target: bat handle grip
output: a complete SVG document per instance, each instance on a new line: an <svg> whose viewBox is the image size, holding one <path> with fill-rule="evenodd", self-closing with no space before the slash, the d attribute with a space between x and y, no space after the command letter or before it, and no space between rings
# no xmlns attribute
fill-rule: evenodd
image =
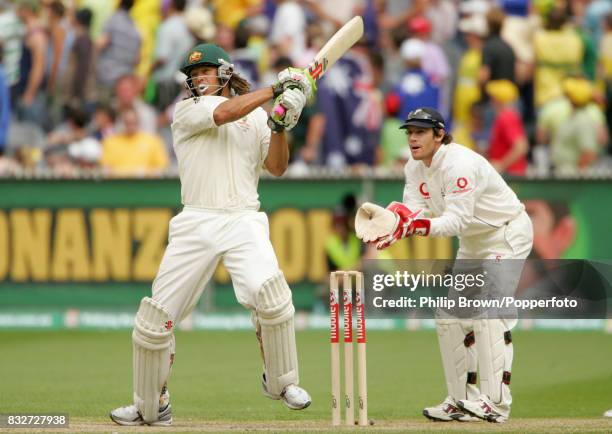
<svg viewBox="0 0 612 434"><path fill-rule="evenodd" d="M275 106L272 111L274 117L279 120L283 118L284 117L286 113L286 109L280 104L279 104Z"/></svg>

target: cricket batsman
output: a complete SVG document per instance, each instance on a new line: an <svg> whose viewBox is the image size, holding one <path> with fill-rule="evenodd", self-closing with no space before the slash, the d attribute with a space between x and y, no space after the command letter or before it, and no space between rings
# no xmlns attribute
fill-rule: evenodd
<svg viewBox="0 0 612 434"><path fill-rule="evenodd" d="M282 176L288 165L289 150L285 131L294 128L307 100L316 89L313 81L300 70L290 68L279 73L278 80L273 86L250 92L250 84L235 72L227 52L213 44L199 44L189 52L180 70L187 76L186 85L192 95L176 105L172 127L174 149L178 160L183 210L170 221L168 244L152 287L152 296L143 298L136 315L133 335L133 404L110 411L111 419L121 425L172 425L171 409L167 382L175 355L174 326L190 313L221 259L230 273L237 301L251 311L264 362L262 381L263 392L269 399L282 400L289 409L302 410L312 403L309 394L299 386L298 364L294 327L294 310L291 291L281 271L269 238L269 226L266 214L260 211L257 188L260 174L264 168L276 176ZM270 100L284 108L284 117L268 116L260 106Z"/></svg>
<svg viewBox="0 0 612 434"><path fill-rule="evenodd" d="M466 147L452 142L452 136L447 133L444 119L435 109L421 108L409 113L401 128L406 130L412 158L406 164L403 203L393 202L386 209L370 203L363 204L357 214L356 221L357 235L366 242L376 242L379 249L384 249L399 239L410 236L456 236L460 239L457 259L492 260L484 262L501 264L506 259L526 259L530 252L533 238L533 228L524 206L498 173L486 159ZM448 393L447 397L440 405L424 408L423 413L427 418L437 421L470 421L482 419L492 422L503 422L508 419L512 400L509 386L513 353L511 330L516 323L516 319L459 319L455 317L445 318L438 314L435 320ZM489 266L490 277L507 290L515 291L521 272L507 273ZM480 375L480 391L477 385L477 370ZM523 261L513 261L519 263L522 270Z"/></svg>

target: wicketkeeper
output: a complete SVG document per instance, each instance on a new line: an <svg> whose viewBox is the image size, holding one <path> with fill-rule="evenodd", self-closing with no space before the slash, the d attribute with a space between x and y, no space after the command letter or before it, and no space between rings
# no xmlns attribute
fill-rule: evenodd
<svg viewBox="0 0 612 434"><path fill-rule="evenodd" d="M376 242L379 249L384 249L399 239L410 236L456 236L460 239L457 259L490 260L497 263L509 259L526 259L532 247L533 232L532 225L524 206L498 173L485 158L463 146L452 142L452 137L447 133L443 117L434 109L422 108L410 112L401 128L406 130L412 158L406 164L403 203L393 202L386 209L370 203L364 204L358 212L356 220L357 235L366 242ZM472 421L475 417L493 422L503 422L508 419L512 400L509 388L513 355L511 330L517 321L512 319L459 319L455 317L442 317L437 315L436 325L448 393L448 397L439 405L425 408L422 413L430 419L441 421ZM507 273L490 270L489 278L514 292L521 274L519 268L518 273ZM477 370L480 377L480 389L477 385Z"/></svg>
<svg viewBox="0 0 612 434"><path fill-rule="evenodd" d="M283 401L289 408L299 410L311 404L309 393L299 387L298 364L294 328L294 310L291 291L279 267L269 236L267 215L259 210L257 186L262 168L277 176L282 175L287 168L289 152L284 131L294 127L307 100L316 89L310 77L295 69L286 69L279 74L277 83L271 87L249 92L249 83L235 73L227 52L214 44L199 44L190 51L181 67L191 96L176 105L172 127L173 141L180 174L183 210L170 221L168 245L152 288L152 297L143 298L136 316L133 334L133 404L113 410L110 415L112 420L121 425L171 425L172 419L167 382L175 352L173 327L190 313L221 259L230 273L237 300L251 311L264 359L263 392L269 398ZM260 106L272 99L284 107L284 116L268 116Z"/></svg>

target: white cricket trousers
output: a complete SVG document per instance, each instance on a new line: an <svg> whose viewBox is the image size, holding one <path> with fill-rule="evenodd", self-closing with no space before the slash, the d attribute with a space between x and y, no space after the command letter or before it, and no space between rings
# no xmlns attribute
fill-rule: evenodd
<svg viewBox="0 0 612 434"><path fill-rule="evenodd" d="M457 259L485 259L489 260L516 259L526 259L531 250L533 241L533 226L528 214L524 211L503 226L486 233L471 237L461 237Z"/></svg>
<svg viewBox="0 0 612 434"><path fill-rule="evenodd" d="M252 210L228 211L213 211L187 206L169 222L169 241L152 288L152 298L164 305L176 323L187 316L195 306L207 283L211 278L221 259L230 275L238 302L252 311L256 306L256 296L265 282L279 272L279 266L269 236L269 223L265 213Z"/></svg>

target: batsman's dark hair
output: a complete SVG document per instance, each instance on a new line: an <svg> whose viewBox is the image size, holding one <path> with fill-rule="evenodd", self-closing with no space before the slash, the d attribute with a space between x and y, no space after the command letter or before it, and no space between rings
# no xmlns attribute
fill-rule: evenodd
<svg viewBox="0 0 612 434"><path fill-rule="evenodd" d="M234 73L231 77L229 81L229 85L232 90L238 95L242 95L248 93L251 87L250 83L244 78L238 74Z"/></svg>
<svg viewBox="0 0 612 434"><path fill-rule="evenodd" d="M440 137L438 136L443 135L442 140L442 144L448 144L452 143L453 139L452 135L448 133L444 130L439 128L434 128L433 131L435 137Z"/></svg>

